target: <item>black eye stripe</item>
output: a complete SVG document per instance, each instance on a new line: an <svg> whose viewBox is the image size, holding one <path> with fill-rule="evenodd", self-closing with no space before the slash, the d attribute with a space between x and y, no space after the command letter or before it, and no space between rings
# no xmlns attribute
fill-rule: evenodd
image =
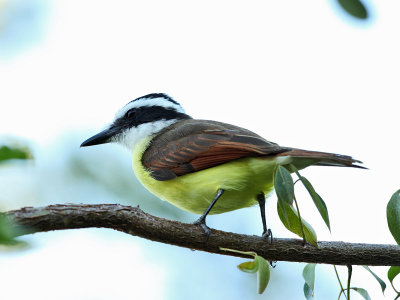
<svg viewBox="0 0 400 300"><path fill-rule="evenodd" d="M191 117L183 113L177 111L173 108L168 108L161 106L145 106L141 107L133 108L126 112L124 116L116 120L113 125L122 129L124 129L138 126L145 123L155 122L160 120L185 119L191 118Z"/></svg>
<svg viewBox="0 0 400 300"><path fill-rule="evenodd" d="M136 118L139 124L151 122L160 120L183 119L189 117L185 114L177 111L173 108L167 108L160 106L153 106L149 107L142 107L136 110Z"/></svg>

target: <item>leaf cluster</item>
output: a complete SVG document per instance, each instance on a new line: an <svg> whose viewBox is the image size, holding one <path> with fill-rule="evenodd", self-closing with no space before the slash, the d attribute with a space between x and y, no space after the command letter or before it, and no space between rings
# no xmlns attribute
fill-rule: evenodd
<svg viewBox="0 0 400 300"><path fill-rule="evenodd" d="M28 148L19 146L12 146L4 145L0 147L0 162L3 162L16 159L23 160L32 159L32 155Z"/></svg>
<svg viewBox="0 0 400 300"><path fill-rule="evenodd" d="M326 225L331 231L329 216L327 207L321 196L317 193L309 181L292 165L287 165L283 166L278 166L274 174L274 185L278 200L277 203L277 208L280 219L286 228L290 231L303 238L303 242L318 247L318 243L316 233L309 223L301 217L298 202L295 196L295 182L293 182L291 173L295 173L308 192ZM389 228L396 242L400 245L400 189L391 198L387 206L387 219ZM242 271L251 273L260 272L260 274L264 274L268 273L268 276L261 276L264 280L260 281L259 275L259 293L262 293L266 287L270 276L269 267L265 260L261 263L261 257L252 252L240 253L254 256L254 261L247 262L243 263L238 266ZM336 266L334 266L335 271L340 287L340 292L338 298L344 295L346 299L350 300L350 291L355 291L365 299L367 300L371 299L366 289L351 286L352 265L347 266L349 273L347 281L347 288L344 287L339 277ZM303 277L305 281L303 289L305 298L309 300L314 298L314 289L316 264L307 264L303 270ZM388 278L397 295L396 299L400 298L400 293L394 286L393 281L400 272L400 266L391 266L388 271ZM386 288L386 283L367 266L363 266L377 281L381 287L383 294ZM230 251L239 252L236 250L228 249ZM266 282L264 278L269 278ZM268 266L268 271L265 270Z"/></svg>
<svg viewBox="0 0 400 300"><path fill-rule="evenodd" d="M20 245L24 243L16 240L14 237L21 234L21 232L5 215L0 213L0 244L10 246ZM25 146L20 145L14 146L4 145L0 147L0 163L16 160L25 160L32 159L32 155L30 150Z"/></svg>

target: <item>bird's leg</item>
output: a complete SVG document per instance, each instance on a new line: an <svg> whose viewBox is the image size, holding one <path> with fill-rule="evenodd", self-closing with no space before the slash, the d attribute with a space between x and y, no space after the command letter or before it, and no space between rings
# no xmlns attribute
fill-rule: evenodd
<svg viewBox="0 0 400 300"><path fill-rule="evenodd" d="M265 196L263 192L261 192L261 193L257 195L257 200L259 204L261 215L263 227L263 232L262 237L266 237L268 241L269 236L271 239L271 243L272 243L273 237L271 229L267 229L265 213Z"/></svg>
<svg viewBox="0 0 400 300"><path fill-rule="evenodd" d="M206 218L208 214L219 198L220 198L224 191L223 189L219 189L217 192L217 193L213 200L205 211L200 217L197 221L194 222L195 225L200 225L201 227L204 231L206 235L206 241L207 241L210 235L210 229L206 224Z"/></svg>
<svg viewBox="0 0 400 300"><path fill-rule="evenodd" d="M273 237L271 229L267 229L266 223L265 210L265 196L263 192L261 192L261 193L257 195L257 200L259 204L262 219L263 227L263 232L262 237L263 237L267 238L267 242L269 237L271 238L271 243L272 245ZM269 261L269 263L274 269L276 266L276 261Z"/></svg>

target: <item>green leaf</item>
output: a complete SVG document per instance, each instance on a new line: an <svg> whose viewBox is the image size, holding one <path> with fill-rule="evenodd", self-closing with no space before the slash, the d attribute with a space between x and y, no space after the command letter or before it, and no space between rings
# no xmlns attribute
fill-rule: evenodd
<svg viewBox="0 0 400 300"><path fill-rule="evenodd" d="M219 248L220 250L225 251L236 253L252 256L254 257L258 255L254 252L250 251L242 251L228 248L220 247Z"/></svg>
<svg viewBox="0 0 400 300"><path fill-rule="evenodd" d="M285 167L279 166L278 166L275 173L274 181L274 185L277 196L285 202L290 205L294 204L293 203L294 195L294 185L292 177L289 172Z"/></svg>
<svg viewBox="0 0 400 300"><path fill-rule="evenodd" d="M393 282L393 281L395 278L400 272L400 266L391 266L388 271L388 272L387 276L390 282L394 289Z"/></svg>
<svg viewBox="0 0 400 300"><path fill-rule="evenodd" d="M257 278L258 284L258 294L262 294L266 288L269 282L270 276L270 268L269 264L265 259L260 256L256 256L255 258L255 262L258 266Z"/></svg>
<svg viewBox="0 0 400 300"><path fill-rule="evenodd" d="M356 291L366 300L371 300L371 299L368 293L365 289L361 288L353 287L351 289Z"/></svg>
<svg viewBox="0 0 400 300"><path fill-rule="evenodd" d="M386 285L384 281L378 276L367 266L363 266L367 271L371 273L378 282L380 284L382 291L383 294L386 288Z"/></svg>
<svg viewBox="0 0 400 300"><path fill-rule="evenodd" d="M263 257L259 256L254 252L248 252L242 251L226 248L219 247L220 250L249 255L254 257L254 261L250 261L239 264L238 267L241 271L248 273L253 273L257 272L258 289L258 293L261 294L263 293L267 286L270 278L270 268L269 264Z"/></svg>
<svg viewBox="0 0 400 300"><path fill-rule="evenodd" d="M13 159L20 159L24 160L32 158L31 154L27 148L19 147L0 146L0 162Z"/></svg>
<svg viewBox="0 0 400 300"><path fill-rule="evenodd" d="M21 243L14 238L20 231L16 229L16 228L12 223L5 215L0 213L0 244L9 245L13 246L18 244Z"/></svg>
<svg viewBox="0 0 400 300"><path fill-rule="evenodd" d="M393 194L390 200L387 205L387 218L388 226L390 231L397 243L398 244L400 245L400 190L399 190Z"/></svg>
<svg viewBox="0 0 400 300"><path fill-rule="evenodd" d="M289 222L287 210L286 212L286 206L284 202L279 200L279 197L277 203L278 209L278 213L280 213L283 215L279 217L282 218L284 218L287 224Z"/></svg>
<svg viewBox="0 0 400 300"><path fill-rule="evenodd" d="M275 172L274 177L274 186L278 199L278 206L280 206L280 209L284 218L288 221L287 213L285 207L284 203L291 205L293 204L294 194L294 185L292 177L285 167L278 166Z"/></svg>
<svg viewBox="0 0 400 300"><path fill-rule="evenodd" d="M284 216L281 208L279 203L277 207L278 211L278 214L282 222L286 228L290 231L303 238L302 233L301 227L297 211L293 207L286 203L284 203L287 214L287 220ZM304 232L306 241L314 246L318 247L317 241L317 237L315 232L311 225L302 218L301 218L303 225Z"/></svg>
<svg viewBox="0 0 400 300"><path fill-rule="evenodd" d="M400 266L391 266L388 271L388 275L387 275L390 282L392 283L394 279L400 272Z"/></svg>
<svg viewBox="0 0 400 300"><path fill-rule="evenodd" d="M368 17L368 13L366 8L361 1L357 0L338 0L338 2L344 10L354 17L361 19L367 19Z"/></svg>
<svg viewBox="0 0 400 300"><path fill-rule="evenodd" d="M320 214L323 219L329 230L331 230L330 225L329 217L327 207L325 203L318 193L315 190L311 184L305 177L301 176L297 169L292 165L291 166L291 167L296 173L299 178L307 190L311 197Z"/></svg>
<svg viewBox="0 0 400 300"><path fill-rule="evenodd" d="M304 283L303 289L304 295L307 300L311 300L314 299L314 293L306 283Z"/></svg>
<svg viewBox="0 0 400 300"><path fill-rule="evenodd" d="M314 297L314 288L315 274L315 270L316 264L314 263L309 263L304 267L302 275L305 281L304 288L303 288L306 299L313 299Z"/></svg>
<svg viewBox="0 0 400 300"><path fill-rule="evenodd" d="M255 261L250 261L242 263L237 266L241 271L249 273L254 273L258 271L258 267L257 260L253 260Z"/></svg>

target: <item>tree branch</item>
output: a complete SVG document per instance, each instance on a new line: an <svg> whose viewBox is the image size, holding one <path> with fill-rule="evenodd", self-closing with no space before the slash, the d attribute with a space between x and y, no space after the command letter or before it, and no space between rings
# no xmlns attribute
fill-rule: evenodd
<svg viewBox="0 0 400 300"><path fill-rule="evenodd" d="M372 265L389 266L400 265L400 248L396 245L361 244L338 242L318 242L319 248L308 245L302 246L302 241L295 239L286 239L274 238L272 245L261 237L236 234L212 229L209 240L206 244L203 230L195 225L168 220L147 214L137 207L132 207L113 204L101 204L99 205L54 205L37 208L29 207L4 213L17 225L25 227L25 234L55 230L96 227L108 228L124 232L128 234L155 241L218 254L243 257L247 256L232 252L223 251L218 248L223 247L243 251L254 251L259 255L271 261L287 261L344 265Z"/></svg>

